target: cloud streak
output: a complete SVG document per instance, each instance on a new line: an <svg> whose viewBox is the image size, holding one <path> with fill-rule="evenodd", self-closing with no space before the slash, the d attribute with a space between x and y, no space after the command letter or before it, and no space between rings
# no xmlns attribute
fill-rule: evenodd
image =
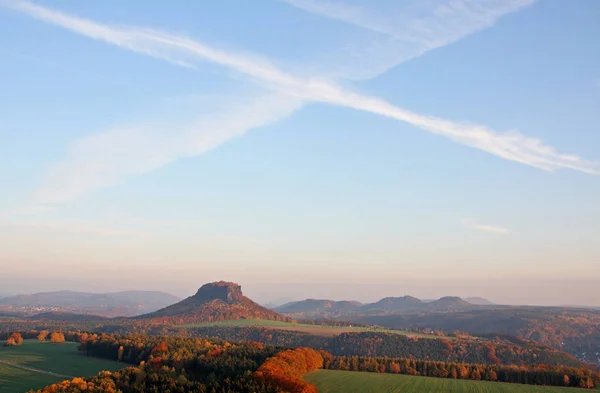
<svg viewBox="0 0 600 393"><path fill-rule="evenodd" d="M374 3L362 2L358 6L339 1L319 0L282 0L287 3L303 10L350 24L404 41L422 44L432 48L452 42L478 30L491 26L502 16L533 4L537 0L456 0L414 1L392 2L390 6L368 7Z"/></svg>
<svg viewBox="0 0 600 393"><path fill-rule="evenodd" d="M345 55L352 57L351 61L334 62L332 66L337 69L337 74L356 79L372 78L403 62L422 55L428 51L454 43L473 33L492 26L503 16L520 10L533 4L536 0L411 0L391 2L374 6L372 2L352 3L348 1L316 0L282 0L285 2L304 11L352 25L373 33L374 37L366 44L360 42L361 47L354 49Z"/></svg>
<svg viewBox="0 0 600 393"><path fill-rule="evenodd" d="M303 78L284 71L265 58L223 51L187 37L149 29L129 26L123 27L112 26L56 11L24 1L7 2L9 7L43 21L63 27L76 33L132 51L170 62L179 66L194 68L204 62L216 64L245 76L255 83L274 91L277 98L269 103L250 110L228 114L221 119L222 123L211 120L197 126L198 134L189 127L177 137L134 127L113 130L81 140L72 147L67 161L59 165L50 172L45 186L36 193L38 201L44 203L62 202L77 197L95 188L119 184L126 176L143 173L166 164L180 157L196 155L252 128L280 119L293 112L303 100L351 108L395 119L467 146L479 149L505 159L549 171L566 168L596 175L600 174L600 165L573 155L560 153L540 140L528 137L516 131L500 133L482 125L459 122L419 114L396 106L380 98L357 93L331 81L319 78ZM132 149L141 160L127 160L119 165L113 157L125 157Z"/></svg>
<svg viewBox="0 0 600 393"><path fill-rule="evenodd" d="M484 225L476 223L473 219L468 218L464 218L460 220L464 225L472 229L485 232L489 232L499 234L506 235L510 233L509 229L503 227L490 225Z"/></svg>
<svg viewBox="0 0 600 393"><path fill-rule="evenodd" d="M204 115L201 119L178 124L175 119L167 125L153 123L124 126L91 135L75 142L70 148L66 160L54 166L47 174L42 186L34 193L34 200L40 206L64 202L77 198L95 189L118 185L131 176L144 174L181 158L199 155L251 129L270 124L288 116L302 105L301 101L289 96L273 93L267 93L261 96L250 96L240 100L235 104L230 102L226 110Z"/></svg>

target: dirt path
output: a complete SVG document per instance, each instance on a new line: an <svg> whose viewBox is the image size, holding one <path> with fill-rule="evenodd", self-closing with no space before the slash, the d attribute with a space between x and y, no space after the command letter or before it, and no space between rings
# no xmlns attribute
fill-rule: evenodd
<svg viewBox="0 0 600 393"><path fill-rule="evenodd" d="M44 374L60 378L71 379L75 378L72 376L62 374L54 373L54 372L37 369L30 367L13 363L7 361L1 360L0 359L0 364L8 365L8 366L28 371L37 373Z"/></svg>

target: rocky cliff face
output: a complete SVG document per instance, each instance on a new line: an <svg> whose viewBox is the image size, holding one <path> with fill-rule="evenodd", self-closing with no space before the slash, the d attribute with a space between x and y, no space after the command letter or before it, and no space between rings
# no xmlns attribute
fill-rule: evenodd
<svg viewBox="0 0 600 393"><path fill-rule="evenodd" d="M206 284L199 288L197 292L193 297L202 301L208 301L218 299L230 304L231 304L243 297L242 291L240 285L232 282L218 281L220 282L210 283Z"/></svg>

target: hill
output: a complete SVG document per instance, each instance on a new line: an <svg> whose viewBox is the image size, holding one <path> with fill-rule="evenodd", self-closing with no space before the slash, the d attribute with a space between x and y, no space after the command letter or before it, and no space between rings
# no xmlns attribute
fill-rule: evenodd
<svg viewBox="0 0 600 393"><path fill-rule="evenodd" d="M475 334L503 334L536 341L543 344L572 354L588 363L600 365L600 311L590 310L544 307L528 307L496 306L492 308L480 308L444 313L436 312L413 314L379 315L365 315L353 317L357 322L377 325L395 329L425 328L442 330L446 332L451 332L459 330Z"/></svg>
<svg viewBox="0 0 600 393"><path fill-rule="evenodd" d="M258 319L291 322L291 318L283 316L256 303L242 294L241 285L231 282L220 281L203 285L196 294L174 304L154 312L137 317L139 319L159 319L165 323L179 324L200 323L226 320L247 319Z"/></svg>
<svg viewBox="0 0 600 393"><path fill-rule="evenodd" d="M314 315L327 316L332 315L343 314L358 310L363 305L359 302L351 301L337 301L322 299L306 299L306 300L288 303L274 309L275 311L287 314L302 314L303 316Z"/></svg>
<svg viewBox="0 0 600 393"><path fill-rule="evenodd" d="M462 310L473 308L473 304L467 302L459 297L446 296L439 299L426 304L425 308L428 310L437 311L444 311L446 312Z"/></svg>
<svg viewBox="0 0 600 393"><path fill-rule="evenodd" d="M585 364L567 353L532 342L518 343L499 337L488 339L476 337L458 338L438 337L424 338L383 331L348 331L332 335L319 335L307 332L277 329L271 326L243 326L237 327L220 325L189 328L186 333L192 337L208 337L231 341L249 341L278 346L291 347L308 347L319 350L325 350L336 356L385 357L395 357L459 363L536 365L537 364L562 365L577 367L587 367Z"/></svg>
<svg viewBox="0 0 600 393"><path fill-rule="evenodd" d="M473 305L487 306L491 306L496 304L492 302L487 299L480 297L468 297L463 300Z"/></svg>
<svg viewBox="0 0 600 393"><path fill-rule="evenodd" d="M376 310L380 310L388 312L393 312L411 310L415 310L422 309L424 305L422 301L414 297L410 296L405 296L401 297L387 297L382 299L377 302L364 305L361 309L361 311Z"/></svg>
<svg viewBox="0 0 600 393"><path fill-rule="evenodd" d="M271 309L275 309L282 306L286 304L290 304L295 302L292 298L286 297L282 297L280 298L274 299L262 304L265 307Z"/></svg>
<svg viewBox="0 0 600 393"><path fill-rule="evenodd" d="M12 296L0 300L0 306L16 311L27 311L37 313L47 311L57 311L86 314L93 314L111 317L120 316L133 316L157 310L180 300L178 297L159 291L128 291L109 293L92 293L69 291L54 291Z"/></svg>

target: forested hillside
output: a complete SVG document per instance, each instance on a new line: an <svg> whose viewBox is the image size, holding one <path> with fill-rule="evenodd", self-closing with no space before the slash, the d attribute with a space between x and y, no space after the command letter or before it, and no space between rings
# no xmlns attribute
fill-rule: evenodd
<svg viewBox="0 0 600 393"><path fill-rule="evenodd" d="M596 310L586 309L551 308L533 307L509 307L503 308L470 310L457 313L436 313L369 316L357 317L358 322L371 323L387 327L400 329L405 328L423 328L440 329L447 332L459 330L479 334L491 333L496 334L505 334L535 341L570 353L581 359L593 364L600 364L600 312Z"/></svg>
<svg viewBox="0 0 600 393"><path fill-rule="evenodd" d="M66 335L81 342L80 349L85 355L124 362L139 366L112 373L104 372L93 378L77 378L54 385L40 391L44 393L93 392L116 392L120 390L124 393L159 392L245 392L268 393L273 392L316 393L316 389L301 378L304 374L321 368L428 376L436 378L484 380L527 384L582 387L592 389L600 379L598 374L588 369L559 366L517 366L489 365L448 362L418 361L406 358L390 358L333 356L328 352L302 348L290 350L248 342L243 343L193 338L177 338L140 336L90 335L84 334Z"/></svg>

